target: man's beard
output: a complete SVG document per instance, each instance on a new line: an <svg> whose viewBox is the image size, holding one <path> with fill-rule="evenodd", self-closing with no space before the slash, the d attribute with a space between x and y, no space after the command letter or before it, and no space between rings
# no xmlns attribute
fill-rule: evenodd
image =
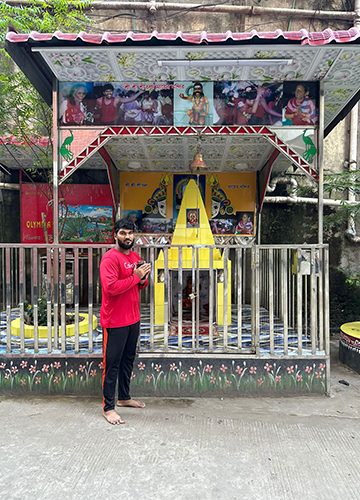
<svg viewBox="0 0 360 500"><path fill-rule="evenodd" d="M134 244L134 240L133 240L129 243L122 242L121 243L119 239L116 239L117 245L121 248L125 250L127 250L131 249Z"/></svg>

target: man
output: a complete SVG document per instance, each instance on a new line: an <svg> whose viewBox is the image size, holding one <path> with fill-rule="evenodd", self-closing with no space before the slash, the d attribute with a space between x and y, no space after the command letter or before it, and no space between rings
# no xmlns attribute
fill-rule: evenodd
<svg viewBox="0 0 360 500"><path fill-rule="evenodd" d="M103 97L97 99L96 104L97 111L94 118L99 119L102 124L115 124L117 118L118 108L120 104L129 103L135 101L137 97L143 93L143 91L140 91L134 94L127 98L123 98L119 96L114 97L114 88L112 84L108 83L103 88Z"/></svg>
<svg viewBox="0 0 360 500"><path fill-rule="evenodd" d="M108 251L102 259L100 266L100 275L102 290L102 303L100 317L100 321L103 328L103 357L104 361L103 376L103 415L110 424L120 424L125 423L115 410L115 392L116 382L118 379L118 397L117 406L121 407L128 406L139 408L145 407L144 403L132 400L129 393L130 382L140 327L139 290L147 286L147 276L151 269L151 264L143 263L137 268L140 255L130 250L134 243L134 224L126 218L115 223L114 228L115 247Z"/></svg>

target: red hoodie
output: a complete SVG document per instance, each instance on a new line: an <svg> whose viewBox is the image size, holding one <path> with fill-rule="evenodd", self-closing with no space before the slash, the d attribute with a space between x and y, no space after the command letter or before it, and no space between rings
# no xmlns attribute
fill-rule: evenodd
<svg viewBox="0 0 360 500"><path fill-rule="evenodd" d="M103 257L100 264L100 275L102 290L102 303L100 315L100 323L102 327L109 328L114 328L132 325L140 320L139 294L139 290L147 286L147 279L143 285L140 284L140 278L133 272L140 257L137 253L132 251L127 255L119 251L115 248L111 248Z"/></svg>

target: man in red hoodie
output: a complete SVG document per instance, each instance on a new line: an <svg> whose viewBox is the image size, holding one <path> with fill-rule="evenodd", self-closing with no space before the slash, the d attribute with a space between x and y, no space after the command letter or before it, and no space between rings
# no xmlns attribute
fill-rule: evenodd
<svg viewBox="0 0 360 500"><path fill-rule="evenodd" d="M100 275L102 290L102 303L100 315L100 322L103 329L103 415L110 424L120 424L124 422L115 410L115 391L116 383L118 379L118 396L117 407L129 406L139 408L145 407L144 403L131 399L129 392L131 375L136 352L136 348L140 327L139 290L147 286L147 276L151 269L151 265L147 263L138 264L141 257L131 249L134 243L134 225L128 218L115 222L114 229L115 247L109 250L101 260L100 269Z"/></svg>

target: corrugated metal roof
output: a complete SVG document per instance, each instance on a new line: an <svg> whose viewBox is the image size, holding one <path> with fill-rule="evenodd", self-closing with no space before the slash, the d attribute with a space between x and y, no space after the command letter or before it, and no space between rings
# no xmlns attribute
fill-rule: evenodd
<svg viewBox="0 0 360 500"><path fill-rule="evenodd" d="M350 28L349 30L335 31L328 29L321 32L315 32L311 33L304 29L298 31L284 32L280 29L273 32L257 32L255 29L248 33L232 33L230 30L225 33L214 34L204 31L199 34L187 34L179 31L176 33L159 33L156 31L146 34L140 34L131 32L125 33L111 33L107 32L103 34L89 34L85 32L73 33L63 33L60 31L50 34L45 34L36 32L32 32L28 34L19 34L12 32L7 33L6 40L11 43L18 43L32 41L37 42L56 41L73 42L80 41L91 44L110 44L123 43L128 41L139 42L149 41L153 39L161 41L172 42L178 40L194 44L209 43L221 43L229 41L239 42L240 41L249 41L255 38L266 40L271 40L282 39L290 41L299 42L303 45L324 45L331 42L346 43L355 41L360 38L360 29L356 28Z"/></svg>

